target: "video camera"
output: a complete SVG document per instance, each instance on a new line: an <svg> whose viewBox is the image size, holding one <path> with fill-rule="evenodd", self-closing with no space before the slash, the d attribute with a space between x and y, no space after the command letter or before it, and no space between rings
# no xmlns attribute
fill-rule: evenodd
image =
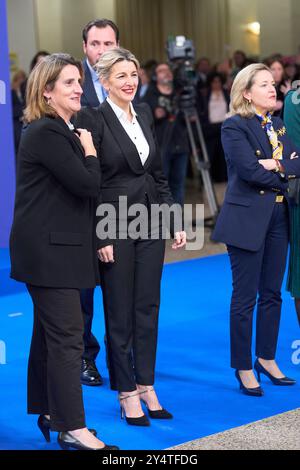
<svg viewBox="0 0 300 470"><path fill-rule="evenodd" d="M177 36L173 38L168 39L166 48L168 59L174 75L174 89L177 99L179 108L184 109L190 108L195 106L196 98L196 75L194 67L195 57L195 49L192 40L186 39L185 36Z"/></svg>

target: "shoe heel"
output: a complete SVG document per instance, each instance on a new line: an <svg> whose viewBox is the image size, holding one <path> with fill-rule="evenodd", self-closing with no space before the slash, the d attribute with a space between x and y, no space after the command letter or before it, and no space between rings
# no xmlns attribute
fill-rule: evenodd
<svg viewBox="0 0 300 470"><path fill-rule="evenodd" d="M121 419L124 419L124 410L122 406L120 406L120 415Z"/></svg>
<svg viewBox="0 0 300 470"><path fill-rule="evenodd" d="M44 416L40 415L37 423L39 428L45 439L47 443L51 442L50 431L50 426L49 422Z"/></svg>
<svg viewBox="0 0 300 470"><path fill-rule="evenodd" d="M255 371L257 372L257 379L260 384L261 381L261 375L259 371Z"/></svg>

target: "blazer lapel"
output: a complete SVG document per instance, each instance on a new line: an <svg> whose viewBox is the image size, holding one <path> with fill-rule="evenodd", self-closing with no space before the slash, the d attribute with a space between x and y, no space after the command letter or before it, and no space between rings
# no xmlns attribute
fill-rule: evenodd
<svg viewBox="0 0 300 470"><path fill-rule="evenodd" d="M141 162L141 160L136 147L129 137L109 104L105 100L99 108L102 113L107 124L114 138L128 162L128 163L132 170L136 173L140 173L144 171L144 168Z"/></svg>
<svg viewBox="0 0 300 470"><path fill-rule="evenodd" d="M82 155L85 156L85 153L83 148L79 139L75 134L74 132L69 129L67 125L61 117L57 118L57 121L60 125L62 130L68 138L72 140L76 145Z"/></svg>
<svg viewBox="0 0 300 470"><path fill-rule="evenodd" d="M254 117L246 121L248 126L252 133L255 140L256 140L257 144L263 152L263 156L266 158L272 158L272 151L270 142L266 133L262 127L259 120L255 115Z"/></svg>
<svg viewBox="0 0 300 470"><path fill-rule="evenodd" d="M95 89L92 78L91 73L85 61L84 62L84 75L85 73L84 85L83 89L85 98L91 107L99 106L99 100L96 92Z"/></svg>

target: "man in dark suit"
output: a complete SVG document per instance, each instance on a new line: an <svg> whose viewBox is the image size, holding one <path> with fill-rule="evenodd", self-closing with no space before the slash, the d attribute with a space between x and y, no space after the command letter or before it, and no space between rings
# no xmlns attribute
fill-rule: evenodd
<svg viewBox="0 0 300 470"><path fill-rule="evenodd" d="M107 95L99 80L98 76L94 70L93 67L99 59L104 51L119 46L119 31L116 25L111 20L105 19L99 19L90 22L85 26L82 33L83 41L83 50L86 56L83 63L85 78L83 85L83 93L81 97L81 105L84 107L94 108L99 106L105 99ZM81 383L87 385L102 385L103 381L95 363L96 358L100 350L100 345L91 330L94 310L94 289L83 289L81 292L81 302L84 320L84 353L82 361L81 378Z"/></svg>
<svg viewBox="0 0 300 470"><path fill-rule="evenodd" d="M99 19L90 22L85 26L82 33L83 41L83 50L86 57L83 63L85 78L83 86L83 93L81 99L82 106L95 107L99 106L103 102L107 95L99 80L98 76L94 70L93 67L99 59L103 52L119 45L119 31L116 25L111 20L105 19Z"/></svg>

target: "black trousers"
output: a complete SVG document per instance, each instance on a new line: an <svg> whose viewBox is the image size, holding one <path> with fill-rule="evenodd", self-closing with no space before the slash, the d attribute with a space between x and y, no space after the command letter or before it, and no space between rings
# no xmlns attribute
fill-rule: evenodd
<svg viewBox="0 0 300 470"><path fill-rule="evenodd" d="M279 328L282 302L281 295L281 289L286 263L288 244L288 210L285 203L275 203L273 212L266 237L263 246L256 252L252 252L231 246L227 246L231 264L233 283L233 289L231 301L230 322L231 348L231 367L240 370L252 370L252 358L251 354L253 314L258 294L257 309L256 338L256 356L270 361L275 358Z"/></svg>
<svg viewBox="0 0 300 470"><path fill-rule="evenodd" d="M80 378L81 360L83 350L83 323L80 302L79 289L59 289L39 287L27 285L34 307L34 321L28 368L28 414L49 414L51 418L51 428L55 431L69 431L86 427Z"/></svg>
<svg viewBox="0 0 300 470"><path fill-rule="evenodd" d="M80 290L80 298L82 310L84 325L84 333L83 337L84 343L84 349L83 358L92 361L96 360L96 358L100 350L100 346L96 338L92 332L92 325L94 310L94 287L89 289L84 289Z"/></svg>
<svg viewBox="0 0 300 470"><path fill-rule="evenodd" d="M158 317L160 298L160 286L164 256L165 244L164 240L139 239L135 240L129 238L122 240L118 239L114 241L114 263L100 263L101 283L103 294L106 328L108 361L111 389L121 391L132 391L136 389L136 383L143 385L153 385L157 344Z"/></svg>
<svg viewBox="0 0 300 470"><path fill-rule="evenodd" d="M221 139L221 131L222 123L216 123L212 124L207 124L205 131L205 139L210 160L211 168L211 174L213 181L218 182L223 182L227 181L227 168L223 149Z"/></svg>

